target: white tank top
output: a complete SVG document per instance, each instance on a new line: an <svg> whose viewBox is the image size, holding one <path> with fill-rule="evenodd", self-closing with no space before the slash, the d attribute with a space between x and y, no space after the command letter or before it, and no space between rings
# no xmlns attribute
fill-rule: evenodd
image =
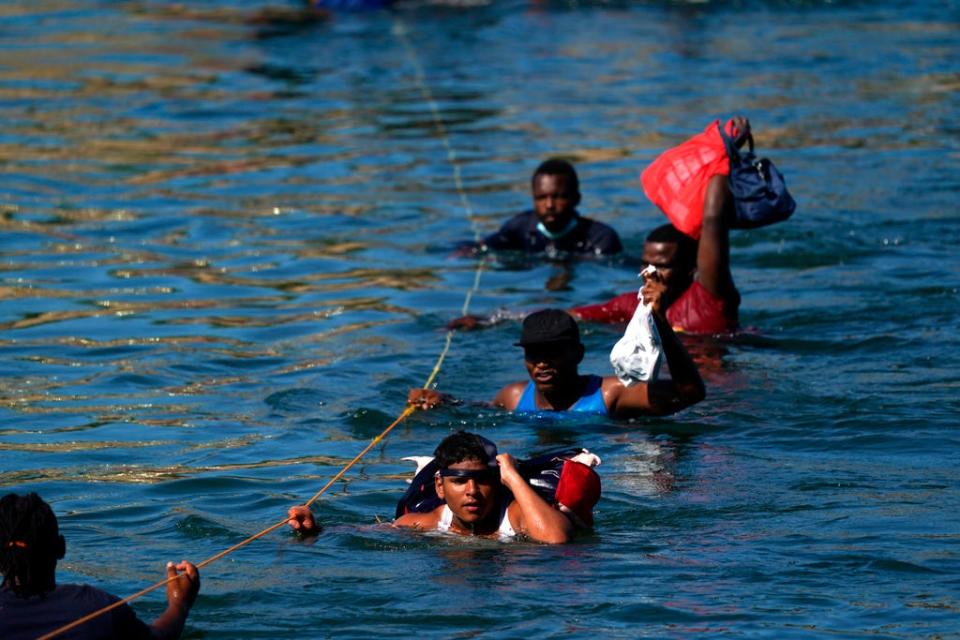
<svg viewBox="0 0 960 640"><path fill-rule="evenodd" d="M506 503L501 509L500 522L497 533L500 538L511 538L516 536L516 533L512 526L507 512L510 503ZM448 532L452 523L453 513L446 504L444 504L440 519L437 525L437 530L443 532Z"/></svg>

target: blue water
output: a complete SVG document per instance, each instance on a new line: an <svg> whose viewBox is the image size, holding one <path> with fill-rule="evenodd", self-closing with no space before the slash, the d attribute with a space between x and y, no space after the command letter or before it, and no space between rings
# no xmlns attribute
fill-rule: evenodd
<svg viewBox="0 0 960 640"><path fill-rule="evenodd" d="M528 176L540 160L559 153L577 162L584 195L581 211L617 227L635 260L646 232L663 220L640 191L637 175L655 155L721 117L741 112L751 117L760 150L781 167L800 206L788 223L732 235L732 253L746 334L731 340L692 340L708 385L708 400L673 417L633 422L523 419L476 405L525 373L516 348L517 323L455 336L436 380L439 388L472 402L409 418L320 499L316 510L326 532L310 546L278 531L207 567L187 638L586 637L960 638L960 474L958 470L960 226L960 6L953 2L606 3L592 2L401 3L391 10L303 16L295 3L10 1L0 4L0 416L0 484L4 491L37 491L53 504L69 544L58 578L126 595L157 581L166 559L202 560L279 520L289 505L306 500L402 411L407 389L425 383L444 346L443 324L460 313L479 265L450 251L528 205ZM564 547L425 537L384 527L412 469L401 457L428 454L442 437L457 427L480 431L517 456L577 442L604 458L596 531ZM479 312L598 301L636 286L634 259L578 264L565 291L544 289L559 268L546 263L486 262L469 309ZM586 371L604 373L617 328L585 326ZM156 592L134 604L146 620L163 610Z"/></svg>

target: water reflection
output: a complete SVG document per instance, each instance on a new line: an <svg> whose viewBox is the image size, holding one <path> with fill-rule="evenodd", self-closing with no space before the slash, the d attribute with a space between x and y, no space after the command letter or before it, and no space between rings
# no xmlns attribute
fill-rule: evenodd
<svg viewBox="0 0 960 640"><path fill-rule="evenodd" d="M541 422L472 406L416 416L371 454L320 507L331 528L308 549L280 536L211 570L189 631L217 637L300 637L304 627L365 638L374 626L389 634L451 636L463 630L464 611L436 613L436 603L480 602L469 619L502 635L541 637L563 629L616 637L755 633L803 625L820 630L824 619L849 604L848 586L868 601L905 603L842 619L836 633L951 634L950 595L914 568L951 557L957 482L944 456L954 442L956 194L957 26L942 5L780 3L757 13L724 3L494 3L481 7L442 7L414 1L384 12L325 16L293 3L269 9L211 0L200 3L11 2L3 5L0 157L6 173L0 200L0 413L0 485L18 490L38 489L76 514L64 524L87 551L74 566L83 576L120 576L126 594L154 578L146 566L169 551L195 558L282 514L281 507L337 470L399 413L407 387L424 382L443 343L442 323L458 313L477 272L474 261L449 259L449 249L474 231L490 231L527 199L525 178L535 160L560 153L583 165L587 213L612 223L636 247L659 219L636 185L645 162L719 115L743 109L757 122L757 143L784 169L802 207L791 223L733 236L734 273L744 295L742 319L757 332L733 340L687 341L709 384L708 401L677 417L626 424ZM429 453L443 434L459 427L479 431L521 455L566 445L588 446L604 458L597 533L560 550L525 544L464 544L361 529L400 494L398 454ZM472 304L479 312L598 301L637 285L630 262L513 265L506 259L485 270ZM523 376L511 346L517 326L455 336L437 383L458 397L486 399L501 383ZM815 600L769 586L800 552L811 562L793 563L786 577L819 593ZM617 329L584 331L599 370ZM445 130L474 213L466 216L438 122ZM857 554L813 553L855 539ZM357 593L370 605L358 623ZM838 565L850 579L836 586Z"/></svg>

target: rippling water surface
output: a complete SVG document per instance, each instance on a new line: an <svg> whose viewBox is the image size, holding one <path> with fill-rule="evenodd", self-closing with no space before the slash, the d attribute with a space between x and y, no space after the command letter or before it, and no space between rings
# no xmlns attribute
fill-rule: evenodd
<svg viewBox="0 0 960 640"><path fill-rule="evenodd" d="M186 636L220 638L368 637L418 634L433 637L960 637L960 519L958 327L960 8L955 2L611 3L405 3L389 11L304 14L297 5L13 0L0 5L0 412L0 483L5 491L38 491L54 505L69 542L60 580L85 581L125 596L159 579L165 559L203 559L281 519L286 507L311 495L401 412L407 388L424 384L444 346L443 323L460 313L479 266L451 251L528 204L527 177L539 161L555 153L575 159L584 185L582 211L618 227L632 257L661 215L644 199L636 175L656 154L722 116L749 114L761 147L785 172L800 209L788 223L733 235L733 261L747 333L728 341L694 341L709 387L707 401L677 416L631 423L528 420L469 404L411 417L322 498L317 511L327 530L312 546L276 532L208 567ZM604 487L595 533L562 548L427 538L384 528L410 469L401 456L428 453L451 428L482 431L517 456L576 441L601 454ZM478 312L597 301L635 286L635 260L578 264L566 290L545 289L559 267L545 263L485 262L469 308ZM477 402L524 375L510 322L487 331L455 335L436 381L442 389ZM616 328L588 327L585 369L603 373ZM153 618L164 605L157 593L135 604L142 617Z"/></svg>

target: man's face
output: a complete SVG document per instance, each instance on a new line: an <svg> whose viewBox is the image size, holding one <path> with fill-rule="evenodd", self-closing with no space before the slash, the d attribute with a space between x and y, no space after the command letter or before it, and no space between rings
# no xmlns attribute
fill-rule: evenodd
<svg viewBox="0 0 960 640"><path fill-rule="evenodd" d="M656 267L659 278L667 286L666 295L670 300L674 299L689 286L692 276L692 266L684 265L678 257L679 248L677 244L672 242L662 243L646 242L642 256L643 266L650 265Z"/></svg>
<svg viewBox="0 0 960 640"><path fill-rule="evenodd" d="M532 191L535 212L540 222L551 232L560 232L567 226L575 214L576 207L579 203L579 194L566 175L538 174L533 182Z"/></svg>
<svg viewBox="0 0 960 640"><path fill-rule="evenodd" d="M497 505L496 496L499 482L496 476L490 473L491 468L478 460L466 460L450 465L448 469L478 472L478 477L439 477L435 479L438 497L445 500L454 517L454 525L468 533L478 523L485 521L493 512Z"/></svg>
<svg viewBox="0 0 960 640"><path fill-rule="evenodd" d="M578 375L577 366L582 358L582 346L577 343L553 343L541 345L531 345L524 347L524 357L527 370L538 391L542 393L548 393L558 388L566 387Z"/></svg>

